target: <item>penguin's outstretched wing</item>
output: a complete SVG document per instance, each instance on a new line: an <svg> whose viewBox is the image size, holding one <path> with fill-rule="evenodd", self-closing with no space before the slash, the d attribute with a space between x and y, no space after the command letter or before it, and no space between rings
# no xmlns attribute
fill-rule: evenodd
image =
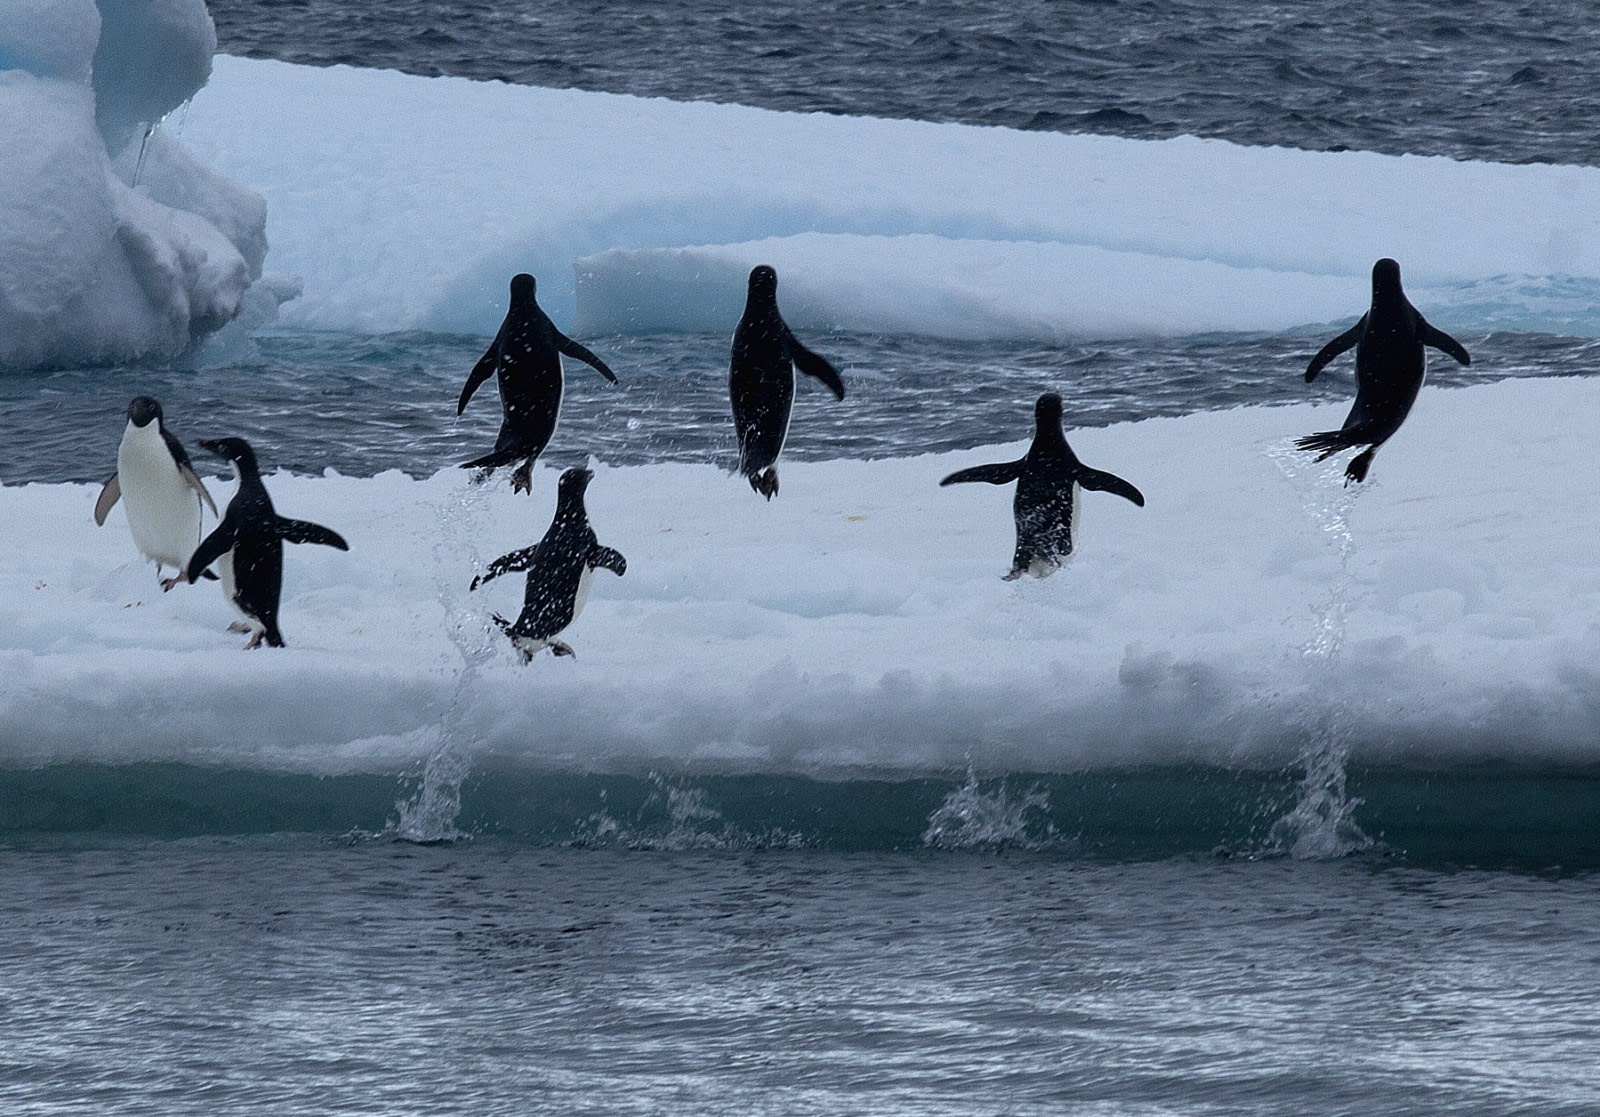
<svg viewBox="0 0 1600 1117"><path fill-rule="evenodd" d="M1470 365L1471 361L1470 355L1456 339L1429 324L1419 316L1419 322L1423 344L1439 349L1452 357L1464 366Z"/></svg>
<svg viewBox="0 0 1600 1117"><path fill-rule="evenodd" d="M1348 330L1328 342L1311 360L1304 375L1305 383L1311 383L1325 366L1339 355L1356 345L1366 328L1368 316L1364 315Z"/></svg>
<svg viewBox="0 0 1600 1117"><path fill-rule="evenodd" d="M597 545L590 557L588 564L591 568L601 568L606 569L620 576L624 576L626 569L626 561L623 555L611 548Z"/></svg>
<svg viewBox="0 0 1600 1117"><path fill-rule="evenodd" d="M469 592L504 574L527 570L532 564L539 546L535 545L510 553L492 561L483 575L475 576L469 588Z"/></svg>
<svg viewBox="0 0 1600 1117"><path fill-rule="evenodd" d="M287 542L299 544L316 544L329 546L342 551L349 551L349 546L342 537L330 529L314 523L284 518L279 518L275 526L276 533Z"/></svg>
<svg viewBox="0 0 1600 1117"><path fill-rule="evenodd" d="M618 378L614 373L598 356L581 344L557 331L556 336L557 348L562 354L584 362L594 368L612 383L618 383Z"/></svg>
<svg viewBox="0 0 1600 1117"><path fill-rule="evenodd" d="M222 523L202 541L193 553L185 570L185 580L194 584L201 576L203 571L224 554L233 549L237 541L237 525L225 517Z"/></svg>
<svg viewBox="0 0 1600 1117"><path fill-rule="evenodd" d="M784 330L791 360L799 371L821 382L831 390L837 399L841 401L845 398L846 390L839 374L827 360L802 344L785 325Z"/></svg>
<svg viewBox="0 0 1600 1117"><path fill-rule="evenodd" d="M1129 482L1110 473L1082 466L1076 480L1082 488L1098 491L1107 491L1124 498L1139 507L1145 506L1145 500L1141 492Z"/></svg>
<svg viewBox="0 0 1600 1117"><path fill-rule="evenodd" d="M458 416L462 414L466 406L476 391L498 369L504 325L497 336L471 371L458 400Z"/></svg>
<svg viewBox="0 0 1600 1117"><path fill-rule="evenodd" d="M114 473L106 482L97 500L94 510L94 519L97 525L102 527L110 511L121 497L119 474Z"/></svg>
<svg viewBox="0 0 1600 1117"><path fill-rule="evenodd" d="M1020 480L1026 458L1011 462L978 466L958 471L947 476L940 481L941 487L953 484L983 482L998 485Z"/></svg>

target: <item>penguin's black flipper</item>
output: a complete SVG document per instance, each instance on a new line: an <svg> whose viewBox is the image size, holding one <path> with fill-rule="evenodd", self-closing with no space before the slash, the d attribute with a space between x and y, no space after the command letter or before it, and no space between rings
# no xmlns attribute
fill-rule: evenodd
<svg viewBox="0 0 1600 1117"><path fill-rule="evenodd" d="M1077 479L1079 485L1086 489L1110 492L1123 498L1140 507L1144 507L1145 500L1141 492L1129 482L1110 473L1083 467Z"/></svg>
<svg viewBox="0 0 1600 1117"><path fill-rule="evenodd" d="M193 553L185 570L185 580L191 583L196 582L206 568L234 547L237 541L236 524L226 519L209 535L202 541Z"/></svg>
<svg viewBox="0 0 1600 1117"><path fill-rule="evenodd" d="M185 461L179 465L179 472L187 484L196 491L206 506L210 508L213 515L220 518L220 514L212 498L202 482L189 463Z"/></svg>
<svg viewBox="0 0 1600 1117"><path fill-rule="evenodd" d="M315 544L327 546L343 551L349 551L348 543L339 535L330 529L314 523L284 518L280 518L276 525L276 533L285 541L298 544Z"/></svg>
<svg viewBox="0 0 1600 1117"><path fill-rule="evenodd" d="M959 483L984 482L998 485L1020 480L1025 462L1025 458L1012 462L978 466L958 471L949 475L940 481L941 487Z"/></svg>
<svg viewBox="0 0 1600 1117"><path fill-rule="evenodd" d="M597 546L591 556L589 563L590 567L606 569L620 576L626 575L626 560L620 553L610 547Z"/></svg>
<svg viewBox="0 0 1600 1117"><path fill-rule="evenodd" d="M471 371L458 400L458 416L462 414L466 406L478 388L491 376L496 372L499 362L501 347L501 337L498 333L495 339Z"/></svg>
<svg viewBox="0 0 1600 1117"><path fill-rule="evenodd" d="M1423 343L1447 354L1464 366L1470 365L1471 361L1470 355L1461 344L1452 337L1423 320L1420 320L1421 332Z"/></svg>
<svg viewBox="0 0 1600 1117"><path fill-rule="evenodd" d="M832 391L838 401L845 399L846 390L840 375L827 360L805 346L785 327L791 360L799 371L821 382Z"/></svg>
<svg viewBox="0 0 1600 1117"><path fill-rule="evenodd" d="M94 510L94 520L97 525L102 527L110 511L121 497L119 475L114 473L106 482L97 500Z"/></svg>
<svg viewBox="0 0 1600 1117"><path fill-rule="evenodd" d="M468 590L473 590L493 579L507 573L525 571L531 566L538 549L538 544L510 553L492 561L483 575L475 576Z"/></svg>
<svg viewBox="0 0 1600 1117"><path fill-rule="evenodd" d="M584 362L594 368L612 383L618 383L618 378L605 362L583 345L564 335L557 333L557 347L562 354Z"/></svg>
<svg viewBox="0 0 1600 1117"><path fill-rule="evenodd" d="M1304 375L1305 383L1311 383L1325 366L1337 356L1356 345L1365 329L1368 315L1364 314L1353 327L1328 342L1311 360Z"/></svg>

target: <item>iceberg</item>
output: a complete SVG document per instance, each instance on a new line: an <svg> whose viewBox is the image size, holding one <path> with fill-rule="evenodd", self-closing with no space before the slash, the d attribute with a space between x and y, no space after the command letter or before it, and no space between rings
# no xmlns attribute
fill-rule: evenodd
<svg viewBox="0 0 1600 1117"><path fill-rule="evenodd" d="M42 0L15 0L0 9L0 212L0 369L102 364L180 358L239 314L266 255L265 199L202 164L161 126L162 120L206 84L216 37L203 0Z"/></svg>
<svg viewBox="0 0 1600 1117"><path fill-rule="evenodd" d="M1260 148L1190 137L1153 141L755 109L218 56L212 79L186 115L183 142L213 167L264 192L273 213L271 272L299 278L305 293L283 310L285 327L366 332L421 330L492 336L504 312L505 281L520 270L538 276L542 302L562 328L579 332L730 331L742 305L742 277L758 262L779 268L783 308L794 326L966 338L1112 338L1234 331L1268 332L1352 319L1366 306L1371 263L1384 255L1401 261L1409 294L1435 324L1452 331L1514 329L1600 336L1600 168L1460 162L1446 158Z"/></svg>

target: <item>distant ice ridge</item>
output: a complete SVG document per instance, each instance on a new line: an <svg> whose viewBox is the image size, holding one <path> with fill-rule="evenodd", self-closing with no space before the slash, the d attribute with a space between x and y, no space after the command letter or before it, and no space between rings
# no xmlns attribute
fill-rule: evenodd
<svg viewBox="0 0 1600 1117"><path fill-rule="evenodd" d="M560 324L584 333L731 329L742 306L744 273L761 261L780 269L780 298L791 325L955 337L1113 337L1277 330L1356 317L1365 307L1371 263L1383 255L1400 259L1412 297L1437 325L1456 331L1517 328L1600 335L1600 169L1256 148L1188 137L1158 142L766 110L219 57L212 81L190 110L183 139L212 164L264 191L273 209L271 269L303 278L305 297L286 308L285 324L360 331L428 329L492 335L504 311L506 279L519 270L537 274L542 301Z"/></svg>
<svg viewBox="0 0 1600 1117"><path fill-rule="evenodd" d="M215 30L202 0L93 0L5 0L0 15L0 369L175 358L239 315L266 253L264 199L201 163L159 123L206 83L215 46Z"/></svg>
<svg viewBox="0 0 1600 1117"><path fill-rule="evenodd" d="M1600 379L1541 379L1423 392L1407 425L1378 456L1368 490L1351 512L1349 567L1267 452L1343 419L1344 404L1242 409L1072 432L1081 457L1137 483L1149 501L1143 510L1099 492L1083 494L1080 554L1049 580L1003 583L1014 541L1007 489L937 484L951 470L1016 454L1018 445L904 459L788 463L780 496L769 504L711 465L600 466L587 503L599 538L628 557L627 577L598 574L586 610L566 635L578 658L522 664L488 617L518 607L522 580L510 577L467 593L476 563L537 540L553 513L555 471L539 469L531 499L495 482L465 504L466 473L448 469L429 479L268 476L280 513L333 526L352 548L288 547L282 626L290 647L246 653L215 583L160 592L151 566L137 558L119 510L99 529L91 521L96 485L0 487L0 766L158 761L316 773L415 773L448 742L468 767L620 774L796 774L1073 772L1139 764L1285 770L1316 744L1308 735L1336 718L1351 763L1460 771L1477 765L1588 769L1600 761L1600 574L1593 555L1600 491L1592 482ZM1342 651L1314 664L1302 652L1344 577Z"/></svg>

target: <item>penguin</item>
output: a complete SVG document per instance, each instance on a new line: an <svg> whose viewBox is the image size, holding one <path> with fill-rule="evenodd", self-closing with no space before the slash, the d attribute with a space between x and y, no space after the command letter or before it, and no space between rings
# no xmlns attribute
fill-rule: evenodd
<svg viewBox="0 0 1600 1117"><path fill-rule="evenodd" d="M161 405L153 397L137 396L127 406L128 421L117 452L117 471L105 483L94 508L95 523L102 526L119 498L123 500L130 532L139 551L157 564L157 574L164 593L178 582L200 538L203 505L210 508L214 517L218 515L214 501L193 468L185 448L165 426ZM172 565L179 573L172 578L161 578L162 567Z"/></svg>
<svg viewBox="0 0 1600 1117"><path fill-rule="evenodd" d="M779 487L776 463L785 443L796 386L795 369L824 383L841 402L846 388L834 366L799 342L782 318L776 300L777 275L772 267L760 264L749 274L747 304L732 340L729 390L739 447L739 472L748 479L752 489L770 500Z"/></svg>
<svg viewBox="0 0 1600 1117"><path fill-rule="evenodd" d="M1056 393L1044 393L1035 403L1036 434L1025 456L1017 461L973 467L951 474L940 481L941 486L972 482L999 484L1018 482L1013 504L1017 538L1012 568L1003 580L1013 581L1028 573L1040 579L1056 571L1075 551L1078 532L1080 488L1114 493L1142 508L1146 501L1138 489L1122 478L1081 464L1062 433L1062 399Z"/></svg>
<svg viewBox="0 0 1600 1117"><path fill-rule="evenodd" d="M545 450L557 426L564 390L561 354L589 363L611 383L618 383L615 373L589 349L561 333L535 301L536 278L523 272L511 279L509 309L493 342L471 371L458 400L459 417L476 391L492 375L497 374L504 417L494 449L488 454L462 464L462 468L483 470L476 480L485 480L494 468L522 460L513 474L513 492L531 492L531 471L534 460Z"/></svg>
<svg viewBox="0 0 1600 1117"><path fill-rule="evenodd" d="M556 656L576 656L573 648L555 637L572 624L586 604L594 570L606 569L621 577L626 571L626 559L617 551L600 545L587 517L583 496L594 475L590 469L568 469L559 477L557 507L553 521L539 543L494 560L483 575L474 578L468 590L474 590L505 573L527 571L523 609L514 624L497 614L491 616L528 663L542 648L549 647Z"/></svg>
<svg viewBox="0 0 1600 1117"><path fill-rule="evenodd" d="M1378 259L1372 270L1372 306L1353 327L1327 343L1311 360L1304 375L1309 384L1331 360L1354 346L1358 394L1341 430L1316 433L1296 440L1296 449L1318 452L1317 462L1348 447L1365 445L1369 448L1352 459L1346 470L1346 484L1364 481L1377 450L1398 430L1410 411L1427 373L1425 345L1445 352L1466 367L1472 358L1458 341L1429 324L1408 300L1401 286L1400 267L1394 259Z"/></svg>
<svg viewBox="0 0 1600 1117"><path fill-rule="evenodd" d="M283 543L316 543L348 552L348 543L331 529L312 523L279 517L262 480L254 452L246 440L235 438L201 440L200 446L232 463L239 485L217 528L201 542L187 563L184 580L193 583L212 562L218 564L226 596L248 623L233 630L252 633L246 649L258 648L264 638L269 647L286 646L277 624L282 578Z"/></svg>

